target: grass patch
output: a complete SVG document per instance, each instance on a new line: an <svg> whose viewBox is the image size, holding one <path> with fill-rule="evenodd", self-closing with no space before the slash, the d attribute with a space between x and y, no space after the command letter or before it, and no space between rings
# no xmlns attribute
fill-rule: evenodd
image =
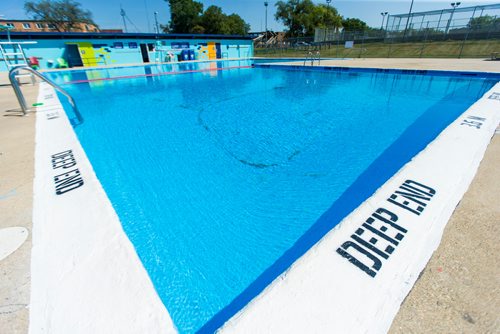
<svg viewBox="0 0 500 334"><path fill-rule="evenodd" d="M492 40L454 41L430 41L414 43L386 43L382 42L374 43L356 44L354 48L350 49L345 49L343 43L338 45L333 44L328 46L322 46L320 50L322 58L460 58L489 58L495 52L500 53L500 39ZM304 57L309 50L314 50L314 47L303 47L301 48L279 48L255 49L255 56L260 57Z"/></svg>

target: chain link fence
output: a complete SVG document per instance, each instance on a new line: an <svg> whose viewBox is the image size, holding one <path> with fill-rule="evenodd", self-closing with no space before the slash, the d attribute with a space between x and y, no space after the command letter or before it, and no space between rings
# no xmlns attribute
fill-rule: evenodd
<svg viewBox="0 0 500 334"><path fill-rule="evenodd" d="M348 31L336 29L318 28L314 37L306 38L292 38L270 41L273 43L261 43L255 47L255 56L287 56L302 57L310 51L319 50L322 57L343 58L393 57L398 58L487 58L498 59L500 55L500 4L495 5L479 6L457 9L445 9L437 11L389 16L384 28L361 31Z"/></svg>

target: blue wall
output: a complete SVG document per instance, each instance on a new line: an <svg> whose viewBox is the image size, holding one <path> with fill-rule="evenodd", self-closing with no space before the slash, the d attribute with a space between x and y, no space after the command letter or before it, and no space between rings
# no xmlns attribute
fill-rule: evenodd
<svg viewBox="0 0 500 334"><path fill-rule="evenodd" d="M222 36L201 36L191 35L184 37L178 34L169 39L169 35L163 35L158 39L153 35L148 34L143 36L130 34L114 35L107 38L106 34L92 34L92 39L88 34L73 37L74 34L60 34L52 37L45 34L39 36L35 34L12 36L12 42L33 41L37 43L23 46L27 58L34 56L38 59L41 69L57 68L57 58L64 58L71 66L72 61L68 54L68 44L79 44L79 50L84 60L84 66L94 66L143 63L140 45L148 46L148 55L150 62L161 61L169 61L170 57L177 62L177 55L188 48L194 56L195 60L207 60L216 57L213 52L208 52L208 43L220 43L220 52L217 53L219 58L246 58L253 57L253 40L243 37L239 39L234 37L227 39ZM0 71L8 71L4 61L0 58ZM0 41L5 42L7 37L0 35Z"/></svg>

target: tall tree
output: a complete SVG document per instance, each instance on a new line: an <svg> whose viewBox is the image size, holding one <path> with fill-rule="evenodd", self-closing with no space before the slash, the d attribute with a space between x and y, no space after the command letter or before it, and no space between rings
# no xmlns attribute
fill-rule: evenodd
<svg viewBox="0 0 500 334"><path fill-rule="evenodd" d="M201 26L203 27L206 34L227 34L228 28L226 22L226 15L222 11L220 7L212 5L212 6L208 7L205 11L201 17Z"/></svg>
<svg viewBox="0 0 500 334"><path fill-rule="evenodd" d="M306 32L307 23L309 16L314 10L314 5L311 0L288 0L287 2L283 1L279 1L274 5L278 8L275 15L275 19L282 22L288 29L287 34L291 36L304 36Z"/></svg>
<svg viewBox="0 0 500 334"><path fill-rule="evenodd" d="M342 17L338 13L338 11L333 7L322 4L315 6L314 10L313 15L311 19L315 29L316 27L323 28L335 28L337 29L342 27Z"/></svg>
<svg viewBox="0 0 500 334"><path fill-rule="evenodd" d="M250 27L239 15L235 14L227 15L223 13L221 8L216 6L209 6L205 11L201 17L201 26L204 28L204 32L210 34L222 34L226 35L230 34L235 35L246 35L249 31Z"/></svg>
<svg viewBox="0 0 500 334"><path fill-rule="evenodd" d="M322 5L316 5L310 0L289 0L287 1L278 1L276 4L277 10L275 15L275 19L282 22L288 29L287 35L295 37L300 36L313 36L316 27L340 27L341 18L334 7Z"/></svg>
<svg viewBox="0 0 500 334"><path fill-rule="evenodd" d="M342 25L345 31L365 31L369 29L368 25L363 21L359 19L355 18L347 18L342 20Z"/></svg>
<svg viewBox="0 0 500 334"><path fill-rule="evenodd" d="M57 31L62 32L69 32L80 23L88 23L96 25L93 21L91 12L81 8L81 4L73 0L41 0L37 2L31 1L25 1L24 7L26 14L35 20L43 21L54 26Z"/></svg>
<svg viewBox="0 0 500 334"><path fill-rule="evenodd" d="M228 34L237 35L247 35L250 30L250 25L243 20L239 15L233 13L233 14L227 16L226 21L227 19Z"/></svg>
<svg viewBox="0 0 500 334"><path fill-rule="evenodd" d="M169 32L176 33L192 33L195 26L200 25L200 15L203 11L203 3L191 0L168 0L170 6L171 18L169 26Z"/></svg>
<svg viewBox="0 0 500 334"><path fill-rule="evenodd" d="M250 27L239 15L235 14L228 15L224 14L221 8L217 6L209 6L204 12L202 3L192 0L165 0L169 2L171 14L171 20L169 26L161 26L165 32L182 33L195 33L218 34L233 34L244 35L249 32Z"/></svg>
<svg viewBox="0 0 500 334"><path fill-rule="evenodd" d="M471 18L467 26L472 30L478 31L481 30L487 30L496 28L500 27L500 18L494 17L489 15L486 15L478 17L474 18Z"/></svg>

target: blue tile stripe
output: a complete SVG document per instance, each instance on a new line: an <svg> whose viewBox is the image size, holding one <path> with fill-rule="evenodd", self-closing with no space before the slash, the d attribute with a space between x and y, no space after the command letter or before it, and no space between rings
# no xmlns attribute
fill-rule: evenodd
<svg viewBox="0 0 500 334"><path fill-rule="evenodd" d="M289 65L254 64L254 67L259 68L266 68L290 70L311 71L336 72L341 73L347 72L368 73L380 73L397 74L420 75L445 76L448 77L464 77L491 78L500 80L500 73L490 72L466 71L456 71L434 70L424 70L402 69L365 68L355 67L324 66L315 66Z"/></svg>

